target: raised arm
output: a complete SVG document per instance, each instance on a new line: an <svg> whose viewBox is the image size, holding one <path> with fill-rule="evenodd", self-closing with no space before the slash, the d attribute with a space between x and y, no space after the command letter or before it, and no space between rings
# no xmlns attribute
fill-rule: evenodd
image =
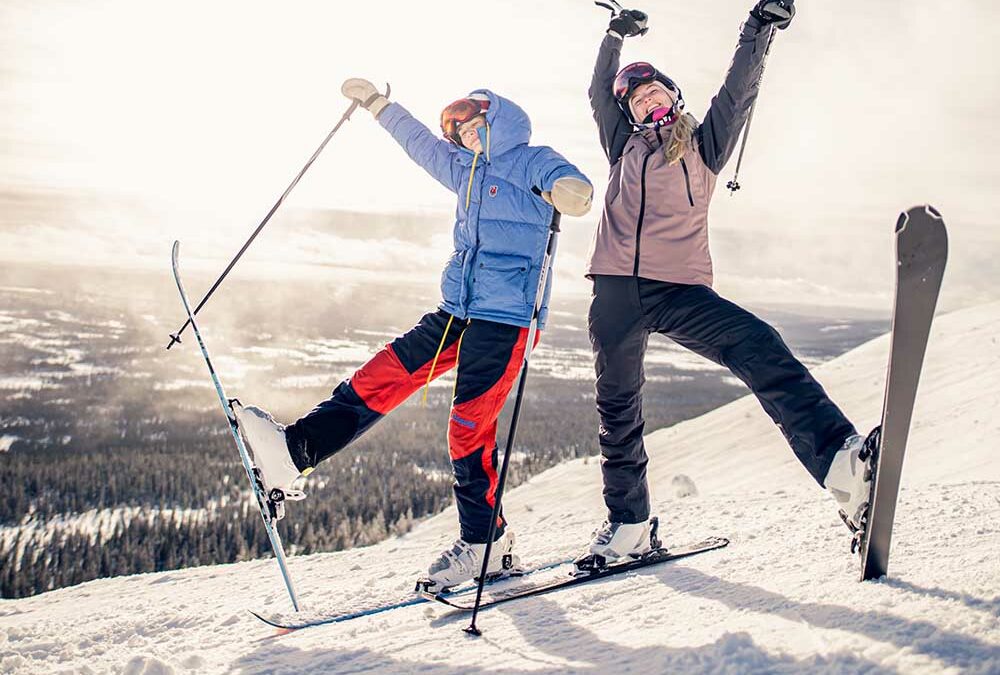
<svg viewBox="0 0 1000 675"><path fill-rule="evenodd" d="M715 174L720 173L736 146L740 132L746 121L751 107L757 95L761 72L772 24L779 28L786 28L794 15L794 7L791 1L761 0L743 24L735 53L721 89L714 98L697 133L700 154L706 165ZM784 11L784 15L772 13Z"/></svg>
<svg viewBox="0 0 1000 675"><path fill-rule="evenodd" d="M349 98L359 101L393 137L403 148L412 159L449 190L455 192L458 171L447 142L436 137L427 127L417 120L402 106L396 103L390 103L387 98L379 93L371 82L359 78L352 78L345 81L342 87L342 93Z"/></svg>
<svg viewBox="0 0 1000 675"><path fill-rule="evenodd" d="M449 143L433 134L428 127L416 119L399 103L391 103L378 115L377 120L393 137L413 160L449 190L456 191L456 178L457 166L454 161L454 156Z"/></svg>
<svg viewBox="0 0 1000 675"><path fill-rule="evenodd" d="M619 68L621 50L623 42L622 38L609 32L601 42L588 94L594 118L597 124L601 144L610 164L615 164L621 156L626 143L632 131L632 127L617 104L612 92L613 82Z"/></svg>
<svg viewBox="0 0 1000 675"><path fill-rule="evenodd" d="M624 38L643 35L647 32L647 15L641 10L622 10L613 13L606 35L600 46L591 84L588 93L594 118L597 123L601 142L610 164L614 165L621 156L627 141L632 132L632 126L619 107L612 92L614 79L619 69L621 50Z"/></svg>

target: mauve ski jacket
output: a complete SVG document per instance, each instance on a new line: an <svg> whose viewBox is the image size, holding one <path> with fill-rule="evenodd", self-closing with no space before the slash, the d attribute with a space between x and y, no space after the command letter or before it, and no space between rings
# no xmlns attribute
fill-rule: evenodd
<svg viewBox="0 0 1000 675"><path fill-rule="evenodd" d="M556 179L569 176L590 182L574 165L548 146L530 146L531 125L528 116L517 104L486 89L472 91L488 96L491 105L485 115L487 125L479 130L483 151L479 154L440 139L398 103L389 104L379 115L378 120L415 162L458 196L454 229L454 251L443 271L441 281L442 302L440 308L460 319L473 318L526 327L530 324L553 208L539 194L551 190ZM549 274L538 329L544 328L553 275Z"/></svg>
<svg viewBox="0 0 1000 675"><path fill-rule="evenodd" d="M622 40L608 34L601 43L589 93L593 114L598 126L601 142L611 166L603 213L590 250L587 275L626 275L676 283L712 285L713 277L709 245L707 216L717 177L731 155L756 95L768 36L758 20L751 17L743 24L737 48L723 85L694 134L692 147L674 166L666 163L664 141L669 140L669 130L635 130L612 94L613 81L619 69Z"/></svg>

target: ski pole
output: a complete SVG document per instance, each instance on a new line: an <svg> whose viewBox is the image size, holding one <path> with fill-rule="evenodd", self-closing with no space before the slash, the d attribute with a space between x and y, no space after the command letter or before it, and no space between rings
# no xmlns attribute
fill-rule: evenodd
<svg viewBox="0 0 1000 675"><path fill-rule="evenodd" d="M612 15L615 16L625 10L616 0L610 0L611 4L607 4L598 0L595 0L594 4L600 7L605 8L611 11Z"/></svg>
<svg viewBox="0 0 1000 675"><path fill-rule="evenodd" d="M483 562L479 578L475 604L469 626L463 629L466 633L477 636L482 634L475 624L480 606L494 537L501 510L501 502L510 459L512 453L528 371L529 360L537 331L538 320L544 298L547 279L556 250L560 228L561 214L554 209L550 225L546 248L542 263L532 316L528 331L513 412L498 481L494 496L494 502Z"/></svg>
<svg viewBox="0 0 1000 675"><path fill-rule="evenodd" d="M750 128L753 118L757 103L756 97L748 115L747 121L743 132L743 136L733 179L727 183L727 187L730 191L731 196L735 194L741 187L738 181L738 176L746 147ZM777 30L772 24L765 53L762 59L761 70L756 83L756 87L758 90L762 81L767 59Z"/></svg>
<svg viewBox="0 0 1000 675"><path fill-rule="evenodd" d="M194 316L198 313L249 247L303 176L325 148L334 135L349 118L361 103L357 100L353 100L347 110L278 199L236 255L200 301L193 311ZM181 335L191 322L190 317L184 323L179 330L174 333L170 334L170 341L165 349L169 350L174 344L181 342ZM387 83L385 96L388 97L391 91L391 87Z"/></svg>

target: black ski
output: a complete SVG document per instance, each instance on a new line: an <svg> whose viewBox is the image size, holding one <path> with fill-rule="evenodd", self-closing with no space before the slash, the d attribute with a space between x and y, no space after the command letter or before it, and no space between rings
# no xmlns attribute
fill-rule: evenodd
<svg viewBox="0 0 1000 675"><path fill-rule="evenodd" d="M612 564L592 572L574 577L561 570L554 579L531 581L485 592L480 605L481 609L519 599L543 594L571 587L663 563L722 548L729 544L729 540L721 537L711 537L695 544L668 549L658 548L642 558L632 561ZM472 611L474 607L474 596L470 594L461 596L449 596L438 594L431 598L452 608L464 611Z"/></svg>
<svg viewBox="0 0 1000 675"><path fill-rule="evenodd" d="M891 344L881 428L868 439L876 455L872 494L864 530L859 534L862 562L861 581L884 576L887 571L893 523L902 466L920 374L948 252L947 232L941 216L932 206L912 207L900 215L896 225L896 285L891 334Z"/></svg>

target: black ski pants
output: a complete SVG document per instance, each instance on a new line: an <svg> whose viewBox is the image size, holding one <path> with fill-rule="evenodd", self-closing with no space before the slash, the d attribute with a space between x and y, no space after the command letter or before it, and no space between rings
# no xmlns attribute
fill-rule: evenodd
<svg viewBox="0 0 1000 675"><path fill-rule="evenodd" d="M728 369L751 389L768 415L777 424L800 461L821 486L835 453L856 430L805 367L794 357L776 330L755 315L724 299L707 286L670 283L637 277L596 275L588 323L596 368L596 400L601 422L599 432L605 500L611 522L638 523L649 518L649 494L646 476L647 456L643 445L642 388L645 380L643 361L650 333L657 332Z"/></svg>

